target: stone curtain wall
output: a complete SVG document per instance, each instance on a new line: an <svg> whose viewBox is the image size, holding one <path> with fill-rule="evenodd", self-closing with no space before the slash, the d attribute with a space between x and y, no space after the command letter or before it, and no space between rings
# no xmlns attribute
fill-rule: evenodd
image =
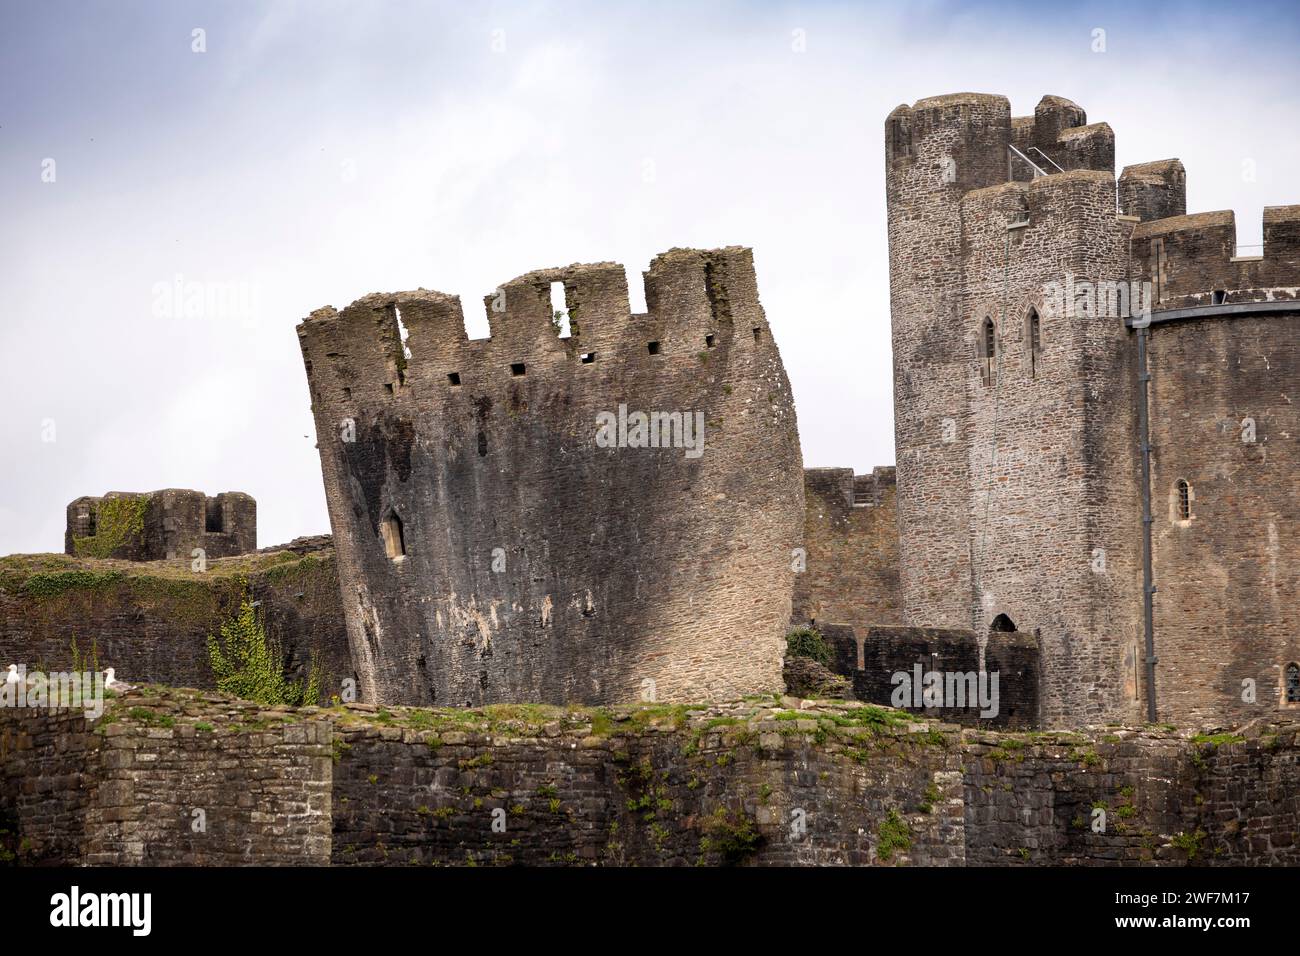
<svg viewBox="0 0 1300 956"><path fill-rule="evenodd" d="M83 862L92 865L322 865L328 861L331 825L331 727L329 721L308 719L242 702L206 701L190 704L152 706L147 718L134 709L98 729L102 734L98 773L88 804Z"/></svg>
<svg viewBox="0 0 1300 956"><path fill-rule="evenodd" d="M780 688L783 637L790 619L793 551L803 539L803 481L795 415L789 384L761 306L749 249L673 250L656 258L645 276L648 314L630 315L623 267L609 263L532 272L486 297L492 338L467 340L459 298L427 291L367 296L341 311L320 309L300 325L349 632L365 698L390 703L464 706L506 701L585 702L721 699ZM705 446L697 458L682 447L603 447L597 444L597 415L618 415L625 412L703 414ZM571 337L559 338L551 283L563 283Z"/></svg>
<svg viewBox="0 0 1300 956"><path fill-rule="evenodd" d="M1231 210L1205 212L1144 221L1134 229L1132 258L1134 273L1153 284L1157 310L1215 304L1215 291L1221 292L1223 304L1265 301L1294 301L1300 299L1300 205L1265 207L1262 226L1264 242L1262 254L1238 256L1235 216Z"/></svg>
<svg viewBox="0 0 1300 956"><path fill-rule="evenodd" d="M342 757L336 770L334 863L402 864L411 863L678 865L737 863L760 865L949 865L962 863L959 759L952 737L905 721L871 731L869 722L853 723L856 715L873 712L851 704L806 710L745 706L689 711L669 708L620 714L594 725L587 715L553 715L534 729L506 715L526 709L501 708L496 722L466 721L463 728L433 734L410 727L356 726L340 730ZM513 730L541 734L502 745L499 735ZM493 831L494 813L504 830Z"/></svg>
<svg viewBox="0 0 1300 956"><path fill-rule="evenodd" d="M817 468L804 471L805 499L804 547L806 551L806 570L795 576L792 621L795 626L815 621L864 626L902 624L899 596L899 546L897 522L895 468L878 466L871 474L855 476L850 468Z"/></svg>
<svg viewBox="0 0 1300 956"><path fill-rule="evenodd" d="M0 711L0 851L20 863L168 864L715 865L975 865L1031 863L1199 865L1300 863L1295 834L1300 816L1300 724L1255 724L1243 734L1189 739L1164 730L1021 734L966 730L867 705L775 699L712 708L657 705L590 710L505 705L472 711L348 708L267 708L199 692L142 688L114 701L97 724L64 712ZM1105 831L1091 829L1096 806L1107 811ZM204 810L204 832L195 831L195 809Z"/></svg>
<svg viewBox="0 0 1300 956"><path fill-rule="evenodd" d="M788 707L777 701L698 709L660 705L596 711L502 706L476 711L378 710L369 705L337 710L264 708L211 695L149 688L111 702L107 716L92 729L81 718L0 709L0 804L20 863L167 864L378 864L679 865L714 864L959 865L963 859L960 757L954 734L900 715L851 703ZM206 809L206 833L193 832L194 809ZM493 831L494 810L505 828ZM37 798L50 791L61 803Z"/></svg>
<svg viewBox="0 0 1300 956"><path fill-rule="evenodd" d="M74 644L82 669L113 667L119 680L201 688L214 687L207 645L208 634L215 635L245 595L260 602L269 635L279 641L294 680L306 677L313 659L320 662L326 673L325 696L338 693L343 679L353 675L333 553L317 541L304 552L284 550L210 562L205 573L192 572L188 561L143 563L71 558L59 555L17 555L0 558L0 666L16 663L28 670L60 671L73 669Z"/></svg>
<svg viewBox="0 0 1300 956"><path fill-rule="evenodd" d="M82 861L89 798L98 773L100 739L94 734L93 723L80 711L21 710L0 707L0 831L0 861L32 865L64 865Z"/></svg>
<svg viewBox="0 0 1300 956"><path fill-rule="evenodd" d="M169 691L165 696L132 695L110 704L101 720L90 721L80 712L0 708L0 812L12 837L6 850L23 864L160 865L327 864L330 844L330 723L218 697Z"/></svg>
<svg viewBox="0 0 1300 956"><path fill-rule="evenodd" d="M1261 723L1246 737L1228 734L1187 739L1166 731L1137 732L1118 728L1088 735L1063 733L1016 736L967 732L964 750L966 847L968 865L1113 865L1117 864L1296 865L1300 862L1300 764L1297 760L1297 723Z"/></svg>

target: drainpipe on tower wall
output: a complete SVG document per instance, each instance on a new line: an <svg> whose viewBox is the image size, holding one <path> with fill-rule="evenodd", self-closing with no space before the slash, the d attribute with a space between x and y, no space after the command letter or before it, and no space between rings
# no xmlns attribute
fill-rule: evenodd
<svg viewBox="0 0 1300 956"><path fill-rule="evenodd" d="M1146 676L1147 720L1155 724L1157 717L1155 679L1156 657L1154 643L1153 596L1157 589L1153 583L1151 489L1149 410L1149 386L1150 376L1147 358L1147 343L1148 329L1145 324L1135 326L1137 341L1138 383L1138 413L1139 445L1141 452L1141 483L1143 538L1143 598Z"/></svg>

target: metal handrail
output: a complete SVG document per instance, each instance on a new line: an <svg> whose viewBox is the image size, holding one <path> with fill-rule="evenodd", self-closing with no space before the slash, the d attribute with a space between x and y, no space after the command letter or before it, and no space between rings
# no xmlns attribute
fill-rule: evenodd
<svg viewBox="0 0 1300 956"><path fill-rule="evenodd" d="M1028 148L1041 156L1057 169L1058 172L1065 172L1065 170L1061 167L1043 151L1039 147L1032 146Z"/></svg>
<svg viewBox="0 0 1300 956"><path fill-rule="evenodd" d="M1008 144L1009 153L1020 158L1034 170L1034 178L1049 175L1027 156L1013 145ZM1012 178L1011 164L1012 156L1008 155L1008 178Z"/></svg>

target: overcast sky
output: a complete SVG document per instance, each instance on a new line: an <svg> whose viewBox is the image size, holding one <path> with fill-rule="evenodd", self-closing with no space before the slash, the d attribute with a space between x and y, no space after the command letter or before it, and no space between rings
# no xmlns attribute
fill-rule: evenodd
<svg viewBox="0 0 1300 956"><path fill-rule="evenodd" d="M1064 95L1116 129L1118 166L1178 155L1187 166L1189 210L1235 209L1241 244L1260 243L1262 207L1300 202L1300 16L1287 4L1091 4L1064 13L1050 3L594 3L68 2L0 0L0 553L61 551L65 504L83 494L176 487L245 491L257 497L262 546L329 529L295 324L321 305L343 306L366 293L425 287L461 295L472 335L487 335L480 297L504 280L538 267L611 259L628 266L634 312L645 308L640 273L655 254L674 246L752 246L761 296L795 390L805 465L870 467L894 462L882 141L883 119L896 104L960 90L1008 94L1015 115L1030 114L1043 93ZM179 278L208 292L209 304L191 313L168 294Z"/></svg>

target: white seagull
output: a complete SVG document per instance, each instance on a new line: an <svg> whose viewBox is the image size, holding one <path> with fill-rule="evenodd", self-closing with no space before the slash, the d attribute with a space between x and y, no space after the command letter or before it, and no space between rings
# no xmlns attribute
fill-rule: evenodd
<svg viewBox="0 0 1300 956"><path fill-rule="evenodd" d="M121 692L132 690L134 686L117 680L115 676L115 669L112 667L108 667L105 672L104 688Z"/></svg>
<svg viewBox="0 0 1300 956"><path fill-rule="evenodd" d="M16 684L21 682L21 678L18 672L18 667L15 663L8 666L8 671L5 680L6 684Z"/></svg>

